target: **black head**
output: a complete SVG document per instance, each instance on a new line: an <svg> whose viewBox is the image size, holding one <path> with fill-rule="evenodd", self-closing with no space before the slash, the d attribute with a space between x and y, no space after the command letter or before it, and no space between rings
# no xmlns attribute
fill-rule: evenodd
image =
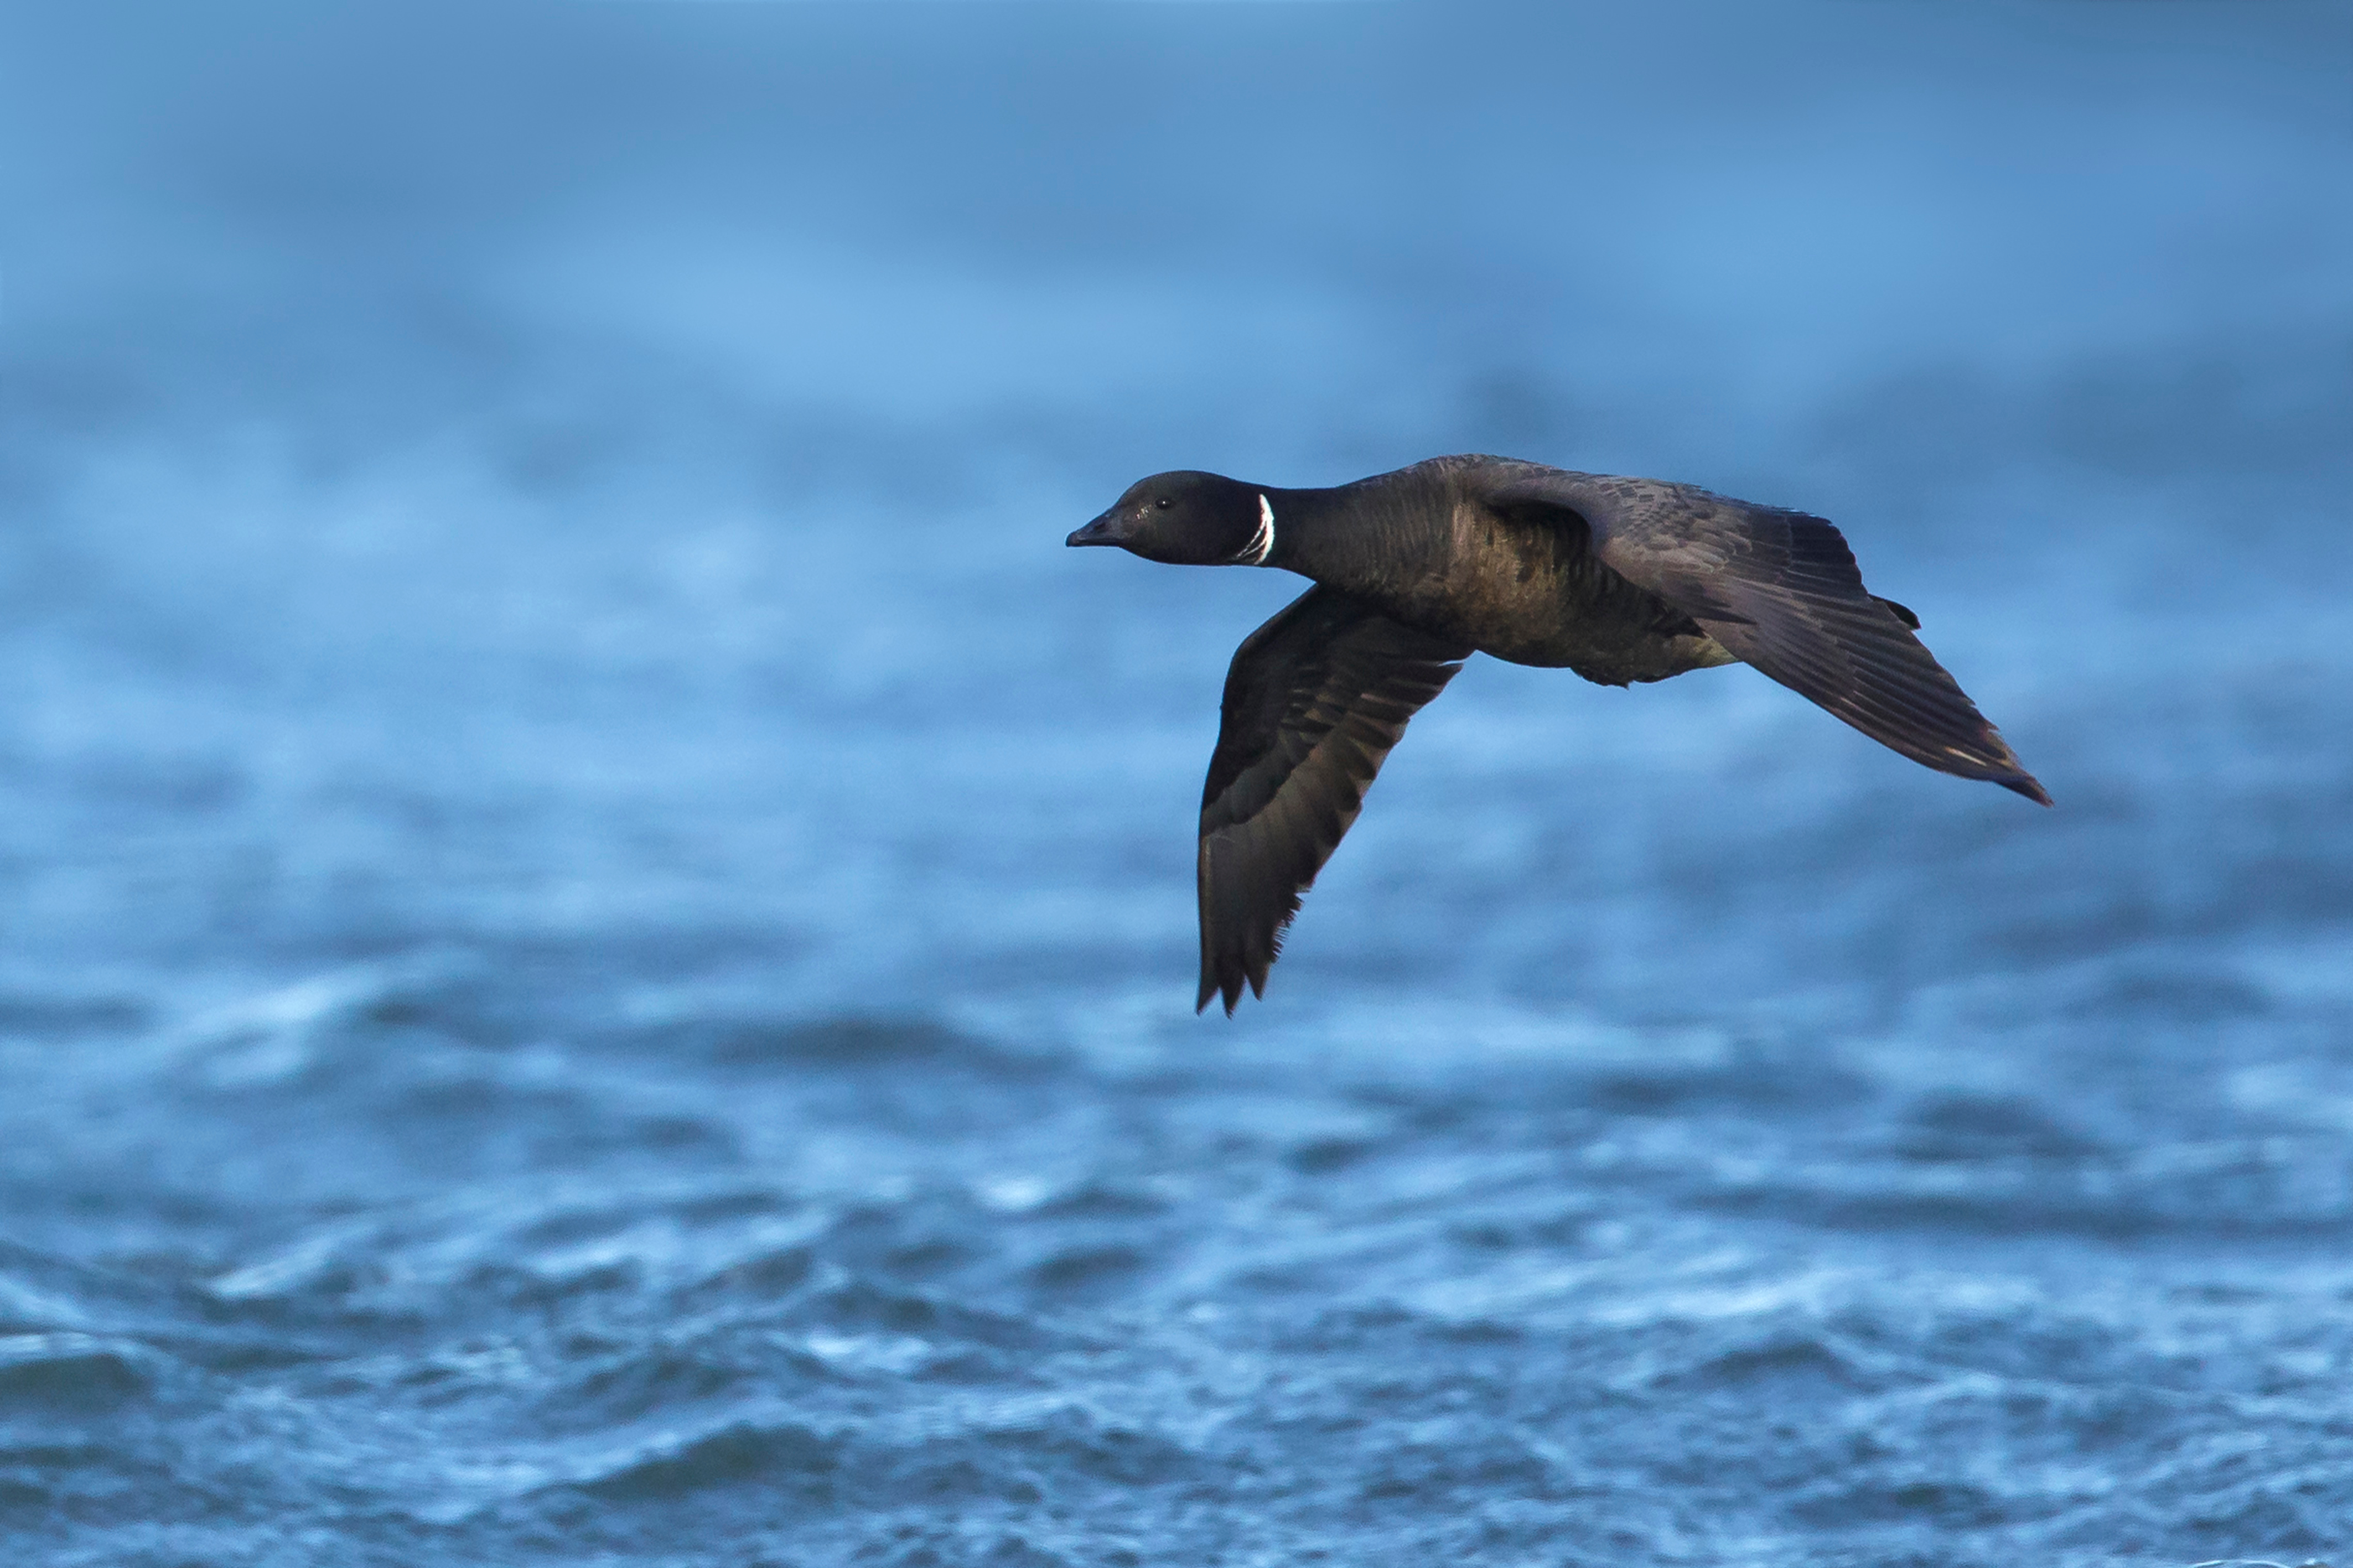
<svg viewBox="0 0 2353 1568"><path fill-rule="evenodd" d="M1273 537L1267 501L1260 489L1214 474L1179 470L1154 476L1134 485L1105 512L1068 537L1068 545L1117 545L1148 560L1167 563L1198 564L1263 563Z"/></svg>

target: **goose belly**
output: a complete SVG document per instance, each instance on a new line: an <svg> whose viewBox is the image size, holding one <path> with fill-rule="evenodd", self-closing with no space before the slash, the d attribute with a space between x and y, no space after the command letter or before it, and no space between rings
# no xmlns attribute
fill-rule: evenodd
<svg viewBox="0 0 2353 1568"><path fill-rule="evenodd" d="M1597 562L1576 542L1565 541L1552 529L1497 527L1484 519L1474 519L1456 535L1458 545L1435 597L1452 630L1481 651L1509 662L1542 668L1568 668L1590 681L1613 685L1660 680L1696 668L1733 662L1733 656L1684 616Z"/></svg>

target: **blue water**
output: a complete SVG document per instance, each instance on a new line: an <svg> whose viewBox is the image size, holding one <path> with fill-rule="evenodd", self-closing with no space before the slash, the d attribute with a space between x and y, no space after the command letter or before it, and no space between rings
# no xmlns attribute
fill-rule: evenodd
<svg viewBox="0 0 2353 1568"><path fill-rule="evenodd" d="M446 1564L2167 1564L2353 1554L2353 26L2341 5L1599 6L16 6L0 26L0 1555L39 1565ZM1305 910L1262 1005L1195 1018L1191 827L1230 649L1297 586L1274 574L1182 572L1060 543L1136 476L1178 465L1327 483L1454 449L1671 477L1829 514L2059 800L2054 812L1914 767L1744 668L1625 693L1479 659L1409 733Z"/></svg>

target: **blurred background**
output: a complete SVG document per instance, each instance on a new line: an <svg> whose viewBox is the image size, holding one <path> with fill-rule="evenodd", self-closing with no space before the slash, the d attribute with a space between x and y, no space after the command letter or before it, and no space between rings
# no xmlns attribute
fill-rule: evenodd
<svg viewBox="0 0 2353 1568"><path fill-rule="evenodd" d="M893 5L522 3L331 6L13 6L0 28L0 1531L25 1563L2167 1563L2343 1552L2353 1509L2353 16L2340 4ZM1415 724L1303 911L1263 1005L1194 1017L1193 824L1228 658L1300 584L1064 550L1060 539L1145 472L1198 466L1276 485L1333 483L1454 450L1674 479L1829 516L2059 801L2054 812L1914 767L1744 668L1625 693L1481 658Z"/></svg>

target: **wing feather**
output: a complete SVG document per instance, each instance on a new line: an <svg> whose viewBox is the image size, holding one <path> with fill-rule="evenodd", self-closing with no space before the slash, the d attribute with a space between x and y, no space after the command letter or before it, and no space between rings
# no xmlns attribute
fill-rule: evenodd
<svg viewBox="0 0 2353 1568"><path fill-rule="evenodd" d="M1726 650L1892 749L1940 772L1996 783L2046 805L2051 799L1995 729L1915 634L1915 616L1867 592L1851 550L1836 526L1818 517L1742 502L1687 486L1530 468L1493 488L1490 505L1553 507L1575 514L1587 531L1597 560L1693 618Z"/></svg>
<svg viewBox="0 0 2353 1568"><path fill-rule="evenodd" d="M1245 985L1259 995L1303 896L1357 816L1365 793L1414 713L1443 689L1471 649L1398 623L1344 594L1318 585L1245 638L1233 658L1224 690L1220 731L1204 785L1198 867L1202 963L1197 1009L1220 994L1230 1016Z"/></svg>

